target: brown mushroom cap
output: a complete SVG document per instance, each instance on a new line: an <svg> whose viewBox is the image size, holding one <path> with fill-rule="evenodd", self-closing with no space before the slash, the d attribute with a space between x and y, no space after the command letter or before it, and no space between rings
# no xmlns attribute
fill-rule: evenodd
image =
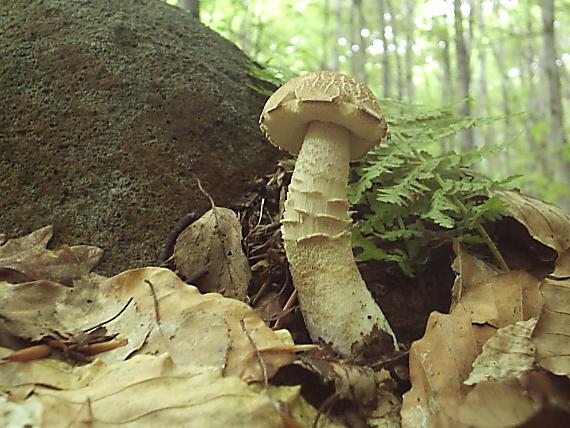
<svg viewBox="0 0 570 428"><path fill-rule="evenodd" d="M328 71L320 71L307 74L288 81L275 92L266 103L260 118L260 128L271 143L293 154L298 154L309 125L312 121L331 122L344 127L351 131L351 159L355 160L362 157L386 135L387 126L375 96L366 86L353 78L340 73Z"/></svg>

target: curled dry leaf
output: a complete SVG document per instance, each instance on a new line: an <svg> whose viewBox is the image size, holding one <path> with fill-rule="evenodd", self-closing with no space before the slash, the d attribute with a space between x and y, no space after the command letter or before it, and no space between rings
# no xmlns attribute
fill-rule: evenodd
<svg viewBox="0 0 570 428"><path fill-rule="evenodd" d="M68 287L52 281L37 281L19 284L0 283L0 330L7 335L37 342L54 340L71 343L94 327L104 323L109 336L118 335L118 339L129 339L127 344L98 355L98 357L110 361L117 361L125 358L141 347L150 331L153 319L152 314L138 311L134 305L126 306L126 302L120 302L115 296L102 294L98 287L98 282L86 278L76 282L75 287Z"/></svg>
<svg viewBox="0 0 570 428"><path fill-rule="evenodd" d="M544 305L533 334L532 339L536 346L536 355L538 364L546 370L558 375L570 376L570 279L558 280L546 278L541 285L541 291L544 301Z"/></svg>
<svg viewBox="0 0 570 428"><path fill-rule="evenodd" d="M468 312L459 304L450 315L433 312L429 317L424 337L412 344L410 351L410 373L412 388L404 396L401 414L403 427L459 427L457 409L472 388L463 383L471 371L472 363L480 352L483 344L494 331L491 327L474 325Z"/></svg>
<svg viewBox="0 0 570 428"><path fill-rule="evenodd" d="M545 374L535 369L535 356L540 366L557 374L568 374L570 349L569 311L570 301L570 288L565 281L546 280L541 283L529 274L519 271L499 273L455 244L457 256L453 266L459 276L455 286L455 298L450 315L431 314L424 337L412 345L410 352L410 375L413 389L404 396L402 412L403 426L461 427L474 426L479 427L519 426L513 421L526 420L547 408L541 404L527 412L518 412L518 405L528 405L527 386L521 389L517 383L523 379L538 379L533 376ZM499 418L493 422L493 410L477 421L478 410L493 401ZM536 400L546 390L540 389L532 400ZM501 329L495 335L495 327ZM472 362L475 366L471 373Z"/></svg>
<svg viewBox="0 0 570 428"><path fill-rule="evenodd" d="M177 271L191 283L197 285L202 292L219 292L225 296L245 301L248 285L251 278L251 272L248 261L242 249L242 240L241 225L236 215L231 209L214 207L183 231L176 242L173 257Z"/></svg>
<svg viewBox="0 0 570 428"><path fill-rule="evenodd" d="M334 385L335 392L340 399L345 399L359 404L367 408L376 401L377 385L374 371L369 367L350 364L346 362L340 361L327 360L319 357L313 357L310 355L300 357L296 364L317 375L322 382Z"/></svg>
<svg viewBox="0 0 570 428"><path fill-rule="evenodd" d="M97 265L102 255L102 250L96 247L83 245L70 247L65 245L58 250L53 251L46 248L53 235L53 226L46 226L22 238L8 240L0 248L0 280L23 282L38 280L49 280L72 286L73 281L86 275Z"/></svg>
<svg viewBox="0 0 570 428"><path fill-rule="evenodd" d="M542 299L539 289L540 281L525 271L517 270L501 273L495 271L493 267L481 260L471 255L459 244L455 243L454 248L457 256L452 266L458 275L454 285L453 294L461 299L453 301L452 310L457 305L462 305L470 314L473 322L481 324L487 323L497 328L501 328L517 322L538 316L542 306Z"/></svg>
<svg viewBox="0 0 570 428"><path fill-rule="evenodd" d="M20 386L31 383L35 384L31 397L13 404L35 422L33 426L51 427L74 426L172 427L179 426L199 427L230 426L277 428L283 427L281 416L267 394L257 392L244 381L235 377L221 377L220 372L212 368L176 365L168 355L157 356L136 356L128 360L110 364L97 361L88 365L71 369L67 364L53 361L37 361L26 363L7 363L0 366L0 375L6 392L17 391ZM10 414L0 413L0 426L11 426L15 418L14 411Z"/></svg>
<svg viewBox="0 0 570 428"><path fill-rule="evenodd" d="M465 250L465 248L458 241L454 241L453 247L456 257L453 262L452 268L457 274L452 290L452 302L451 311L458 302L463 301L463 296L478 285L497 275L499 271L491 265L475 257Z"/></svg>
<svg viewBox="0 0 570 428"><path fill-rule="evenodd" d="M318 428L339 428L347 426L336 421L329 415L319 414L318 410L313 407L305 400L301 394L301 386L295 386L270 386L269 389L270 396L273 400L278 402L283 420L283 428L298 428L311 427L318 415L319 419Z"/></svg>
<svg viewBox="0 0 570 428"><path fill-rule="evenodd" d="M512 378L520 376L533 369L535 360L535 346L530 338L537 322L537 318L532 318L526 321L520 321L516 323L497 330L495 334L483 345L483 349L474 362L472 371L467 379L464 383L467 385L474 385L484 380L500 380Z"/></svg>
<svg viewBox="0 0 570 428"><path fill-rule="evenodd" d="M561 253L556 261L555 268L554 272L552 273L552 277L559 279L570 278L570 249L568 249Z"/></svg>
<svg viewBox="0 0 570 428"><path fill-rule="evenodd" d="M567 427L570 414L570 380L563 378L558 378L549 373L535 371L527 373L519 377L499 381L485 380L475 386L459 409L459 418L462 425L477 428L543 427L554 428L562 428Z"/></svg>
<svg viewBox="0 0 570 428"><path fill-rule="evenodd" d="M263 370L258 358L258 352L262 357L267 374L270 378L279 368L295 359L293 344L283 342L263 321L251 307L234 299L226 298L216 293L201 294L198 289L185 283L170 270L161 268L142 268L122 273L102 283L100 287L103 294L111 294L123 302L132 297L139 312L145 314L152 314L154 321L152 325L153 332L148 338L139 352L144 353L170 352L175 362L181 364L191 363L194 359L202 362L211 359L210 365L218 368L222 365L224 376L237 376L249 382L263 380Z"/></svg>
<svg viewBox="0 0 570 428"><path fill-rule="evenodd" d="M510 211L515 219L525 227L533 238L545 245L555 250L560 256L566 249L570 248L570 217L563 212L557 207L540 200L512 191L501 191L497 193L507 204Z"/></svg>
<svg viewBox="0 0 570 428"><path fill-rule="evenodd" d="M281 366L290 363L295 357L293 344L283 342L250 307L243 303L214 293L203 295L194 287L186 284L167 268L144 268L125 272L100 283L87 280L77 281L75 287L67 287L54 282L46 281L18 284L0 283L0 330L14 336L37 341L50 337L70 340L103 323L108 335L117 335L119 340L128 339L127 345L99 354L98 358L108 362L121 361L136 352L154 354L168 351L176 363L215 367L228 376L237 376L249 382L263 380L263 370L257 354L262 356L267 375L271 377Z"/></svg>
<svg viewBox="0 0 570 428"><path fill-rule="evenodd" d="M378 396L378 404L367 421L367 425L372 428L400 428L402 424L400 413L402 404L400 398L398 397L392 392L386 389L379 389L377 396Z"/></svg>

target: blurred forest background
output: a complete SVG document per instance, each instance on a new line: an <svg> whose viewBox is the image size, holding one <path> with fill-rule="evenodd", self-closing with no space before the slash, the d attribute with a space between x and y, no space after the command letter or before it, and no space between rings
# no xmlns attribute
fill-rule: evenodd
<svg viewBox="0 0 570 428"><path fill-rule="evenodd" d="M296 74L321 69L337 70L350 74L367 83L380 99L402 101L410 111L420 108L429 110L452 109L464 117L498 118L480 127L472 127L440 142L439 146L445 150L463 151L482 146L503 146L502 150L484 161L478 168L497 179L513 175L523 175L514 183L526 192L552 202L568 210L570 206L570 150L568 137L570 101L570 0L228 0L167 0L171 4L182 8L235 43L259 64L270 67L274 76L285 80Z"/></svg>

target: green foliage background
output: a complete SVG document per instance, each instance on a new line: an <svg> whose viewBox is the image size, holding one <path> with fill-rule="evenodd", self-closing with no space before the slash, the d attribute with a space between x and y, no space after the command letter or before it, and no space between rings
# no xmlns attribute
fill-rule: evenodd
<svg viewBox="0 0 570 428"><path fill-rule="evenodd" d="M367 45L365 66L367 83L378 96L382 96L383 56L387 55L391 72L391 96L398 99L401 81L396 74L397 61L403 66L406 51L411 50L413 63L414 98L398 100L414 105L401 105L401 118L405 118L408 109L413 116L418 108L440 112L454 110L459 103L453 20L453 0L427 0L385 1L388 8L384 15L389 32L385 32L388 45L386 52L379 48L379 17L377 1L329 0L200 0L201 21L233 41L258 62L280 71L276 77L286 79L293 74L331 67L331 57L337 54L339 70L350 73L357 54L350 46L362 42ZM525 174L517 184L526 192L570 208L568 185L557 164L561 156L570 159L570 148L554 147L549 141L549 121L546 79L542 70L542 26L540 0L477 0L473 2L463 2L464 28L471 60L471 90L475 115L482 117L505 117L480 128L482 120L466 118L470 126L476 126L476 144L505 147L501 153L496 152L478 165L478 169L498 179L512 175ZM562 82L566 129L568 131L570 104L570 40L565 29L570 28L570 0L555 0L558 61ZM436 153L441 149L459 151L459 138L450 131L466 126L464 121L442 127L434 120L429 136L431 153ZM444 48L448 48L451 62L452 82L445 79L443 56ZM351 12L357 3L361 3L364 19L363 29ZM424 132L426 128L416 127L401 132ZM403 35L413 30L413 40L409 43ZM340 27L335 14L335 6L340 6ZM385 99L383 103L389 118L391 106ZM413 121L403 122L392 120L407 126L416 126ZM482 93L482 79L487 89ZM324 12L328 6L328 17Z"/></svg>

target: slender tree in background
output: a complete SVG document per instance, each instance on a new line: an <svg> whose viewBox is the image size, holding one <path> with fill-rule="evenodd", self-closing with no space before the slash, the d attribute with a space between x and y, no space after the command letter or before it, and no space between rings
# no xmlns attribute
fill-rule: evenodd
<svg viewBox="0 0 570 428"><path fill-rule="evenodd" d="M358 19L358 29L357 29L359 37L358 44L359 48L357 57L358 61L358 66L357 68L358 72L357 77L363 82L367 84L368 82L368 78L366 70L366 65L368 60L367 55L367 44L366 39L363 35L362 31L367 27L366 22L364 15L363 8L363 0L353 0L354 6L356 10Z"/></svg>
<svg viewBox="0 0 570 428"><path fill-rule="evenodd" d="M454 0L454 16L455 42L457 58L458 73L460 92L461 97L463 100L461 105L460 112L463 116L471 116L471 110L470 89L471 75L469 53L466 46L463 25L463 16L461 10L461 0ZM463 150L469 150L474 148L473 128L470 128L462 132Z"/></svg>
<svg viewBox="0 0 570 428"><path fill-rule="evenodd" d="M559 166L559 179L567 181L570 177L570 163L568 159L568 150L566 146L567 140L564 130L563 115L563 109L561 97L562 90L561 86L559 69L557 65L556 42L554 24L554 4L553 0L541 0L541 6L543 25L543 67L547 78L550 110L550 143L554 149L555 159L558 159Z"/></svg>
<svg viewBox="0 0 570 428"><path fill-rule="evenodd" d="M239 31L239 36L241 47L244 51L250 54L250 36L252 16L250 12L250 0L241 0L241 3L244 10Z"/></svg>
<svg viewBox="0 0 570 428"><path fill-rule="evenodd" d="M447 14L442 17L436 18L434 24L440 37L438 39L438 44L441 54L441 60L443 76L442 83L442 92L441 105L448 105L454 101L456 92L451 63L450 48L450 39L446 22L447 20Z"/></svg>
<svg viewBox="0 0 570 428"><path fill-rule="evenodd" d="M355 51L355 47L358 48L357 41L357 12L354 6L355 4L355 0L350 0L351 6L349 12L349 44L350 66L350 72L353 77L358 77L358 52Z"/></svg>
<svg viewBox="0 0 570 428"><path fill-rule="evenodd" d="M488 93L487 72L487 53L489 41L486 34L487 32L485 18L481 0L472 2L471 14L473 17L473 21L477 23L478 27L478 38L473 37L474 27L472 30L472 47L477 40L477 60L479 68L476 101L476 114L479 116L485 116L490 110L490 105ZM486 144L494 144L494 140L493 123L489 125L476 134L475 138L477 147Z"/></svg>
<svg viewBox="0 0 570 428"><path fill-rule="evenodd" d="M338 38L341 33L342 35L342 0L334 0L335 20L335 29L333 37L332 63L331 69L337 72L340 68L339 56L340 57Z"/></svg>
<svg viewBox="0 0 570 428"><path fill-rule="evenodd" d="M413 78L414 72L414 53L413 48L414 40L415 18L415 0L406 0L406 8L405 15L407 19L405 21L405 28L406 50L405 58L406 68L406 94L408 102L413 103L414 101L414 93L415 91Z"/></svg>
<svg viewBox="0 0 570 428"><path fill-rule="evenodd" d="M179 0L178 5L183 9L189 12L195 18L199 20L200 20L200 0Z"/></svg>
<svg viewBox="0 0 570 428"><path fill-rule="evenodd" d="M500 35L499 40L492 44L491 48L498 72L501 89L501 99L502 111L504 118L502 122L503 128L503 141L510 142L513 137L514 128L511 122L513 112L511 106L510 93L511 95L511 82L508 73L508 67L506 61L505 39L506 35L512 32L512 28L510 25L504 33ZM503 173L509 175L512 173L510 156L508 156L509 146L507 145L505 149L506 153L503 164L504 168ZM495 0L494 5L494 13L498 16L502 7L500 0Z"/></svg>
<svg viewBox="0 0 570 428"><path fill-rule="evenodd" d="M404 83L404 74L401 59L398 51L398 47L399 27L397 24L397 19L395 11L391 0L387 0L387 8L390 18L391 16L390 24L392 31L392 43L387 47L394 46L394 56L396 63L396 69L397 99L401 100L403 99Z"/></svg>
<svg viewBox="0 0 570 428"><path fill-rule="evenodd" d="M329 30L330 22L330 0L325 0L323 6L323 14L322 37L322 47L320 67L323 70L329 70L329 58L330 54L329 45L332 38L334 43L334 37L331 37Z"/></svg>
<svg viewBox="0 0 570 428"><path fill-rule="evenodd" d="M390 87L391 79L391 72L390 67L388 45L386 36L385 1L383 0L378 0L378 18L380 37L382 44L383 51L382 52L382 71L381 69L382 77L381 81L382 83L382 96L385 98L389 98L391 95Z"/></svg>
<svg viewBox="0 0 570 428"><path fill-rule="evenodd" d="M544 98L539 96L538 90L536 84L535 67L537 55L537 50L534 41L535 28L534 27L535 20L532 14L532 5L535 0L526 0L527 7L524 14L524 37L518 39L520 44L519 50L522 54L519 59L521 74L520 72L521 87L526 91L525 115L526 117L523 123L524 132L527 143L529 153L534 153L539 169L540 175L544 177L548 176L549 164L545 139L537 138L537 132L534 130L539 127L540 121L539 113L541 109L546 109L547 105L541 106L544 102Z"/></svg>

